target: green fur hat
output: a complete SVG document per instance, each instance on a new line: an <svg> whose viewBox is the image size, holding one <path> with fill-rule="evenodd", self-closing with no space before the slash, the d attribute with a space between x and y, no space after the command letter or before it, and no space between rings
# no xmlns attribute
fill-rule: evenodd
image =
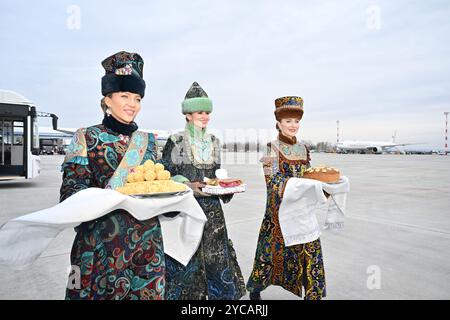
<svg viewBox="0 0 450 320"><path fill-rule="evenodd" d="M184 100L182 103L182 113L185 114L204 111L209 113L212 112L212 101L208 97L208 96L201 86L195 81L191 86L187 92Z"/></svg>

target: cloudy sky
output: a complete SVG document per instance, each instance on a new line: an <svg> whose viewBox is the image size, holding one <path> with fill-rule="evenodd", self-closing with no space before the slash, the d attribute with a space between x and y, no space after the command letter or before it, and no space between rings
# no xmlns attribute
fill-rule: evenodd
<svg viewBox="0 0 450 320"><path fill-rule="evenodd" d="M172 130L184 127L184 118L181 114L181 102L191 83L198 80L215 103L210 127L221 131L273 129L274 98L286 95L303 96L305 113L299 137L314 141L336 141L336 120L340 121L340 139L390 140L393 132L397 131L397 142L427 142L431 149L443 147L445 120L443 112L450 111L450 0L413 0L265 1L213 1L209 0L173 1L35 1L1 0L0 5L0 41L2 45L0 56L0 88L16 91L37 104L39 110L56 113L61 127L80 127L100 123L102 116L99 106L101 77L104 73L100 63L105 57L122 50L141 53L145 61L144 74L148 89L137 121L141 128ZM44 119L42 125L51 124Z"/></svg>

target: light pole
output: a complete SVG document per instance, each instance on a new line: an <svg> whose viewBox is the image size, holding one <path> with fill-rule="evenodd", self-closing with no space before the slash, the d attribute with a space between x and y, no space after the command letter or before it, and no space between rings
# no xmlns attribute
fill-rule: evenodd
<svg viewBox="0 0 450 320"><path fill-rule="evenodd" d="M445 155L449 154L448 153L448 116L449 112L444 112L445 118L446 118L445 135Z"/></svg>
<svg viewBox="0 0 450 320"><path fill-rule="evenodd" d="M336 121L337 125L337 144L339 144L339 122L341 121L338 120Z"/></svg>

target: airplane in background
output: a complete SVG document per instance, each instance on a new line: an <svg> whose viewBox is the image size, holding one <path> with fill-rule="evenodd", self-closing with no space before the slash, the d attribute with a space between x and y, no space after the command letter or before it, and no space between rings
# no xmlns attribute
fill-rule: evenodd
<svg viewBox="0 0 450 320"><path fill-rule="evenodd" d="M75 128L59 128L55 130L51 127L47 127L39 126L38 130L40 138L49 139L53 138L70 139L72 138L74 134L77 129Z"/></svg>
<svg viewBox="0 0 450 320"><path fill-rule="evenodd" d="M52 138L56 138L71 139L76 131L76 128L62 128L58 127L56 131L50 127L39 127L39 137L48 139ZM141 131L154 134L157 140L167 140L171 132L164 130L141 129L138 130L142 130Z"/></svg>
<svg viewBox="0 0 450 320"><path fill-rule="evenodd" d="M368 153L372 153L379 154L385 152L393 151L397 147L412 145L425 144L423 143L395 143L396 132L392 137L392 141L345 141L337 143L336 146L337 150L344 153L349 152Z"/></svg>

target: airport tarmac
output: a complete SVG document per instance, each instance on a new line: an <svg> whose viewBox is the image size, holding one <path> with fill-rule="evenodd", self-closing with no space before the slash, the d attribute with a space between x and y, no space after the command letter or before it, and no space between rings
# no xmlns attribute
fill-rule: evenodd
<svg viewBox="0 0 450 320"><path fill-rule="evenodd" d="M347 201L345 228L341 230L324 230L321 235L327 284L327 299L450 299L450 156L420 155L355 155L314 153L312 157L312 165L325 164L339 168L350 179L351 189ZM232 177L242 178L247 184L247 192L235 195L231 203L224 205L229 235L235 247L244 278L248 279L252 266L260 224L265 210L265 186L261 168L254 160L249 164L231 164L230 158L235 154L228 154L225 166ZM69 229L61 233L30 269L21 272L0 267L0 299L64 299L69 264L69 254L75 233ZM15 217L52 206L58 203L61 180L60 166L63 156L41 156L42 166L41 175L33 180L0 182L0 224ZM279 287L271 286L261 294L264 299L300 299ZM319 222L323 225L325 210L318 210Z"/></svg>

